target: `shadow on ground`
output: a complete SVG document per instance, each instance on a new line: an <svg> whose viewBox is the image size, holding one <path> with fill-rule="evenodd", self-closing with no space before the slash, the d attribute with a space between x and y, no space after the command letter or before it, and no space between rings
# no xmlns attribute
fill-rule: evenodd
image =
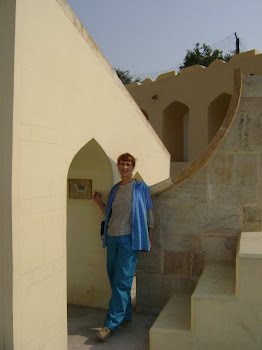
<svg viewBox="0 0 262 350"><path fill-rule="evenodd" d="M101 349L106 350L149 350L149 330L156 317L155 315L148 315L133 313L133 324L130 326L123 327L115 332L106 343L103 342L96 338L96 332L102 328L107 311L105 310L73 305L68 305L68 350L89 350L87 349L97 350Z"/></svg>

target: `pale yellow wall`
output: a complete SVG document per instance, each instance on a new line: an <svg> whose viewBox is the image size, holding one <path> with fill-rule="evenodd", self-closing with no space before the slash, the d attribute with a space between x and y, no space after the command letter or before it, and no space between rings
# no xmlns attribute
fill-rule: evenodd
<svg viewBox="0 0 262 350"><path fill-rule="evenodd" d="M0 3L0 68L0 129L0 350L4 349L8 350L12 348L13 341L12 336L13 332L12 325L12 229L11 196L11 177L10 177L12 165L12 121L13 107L12 100L14 84L14 52L13 52L15 28L15 1L11 0L2 0Z"/></svg>
<svg viewBox="0 0 262 350"><path fill-rule="evenodd" d="M262 75L262 55L254 50L234 56L228 64L221 61L215 61L207 68L199 66L195 66L183 69L180 75L176 75L176 72L171 72L161 75L154 81L147 79L141 83L132 83L126 86L128 90L135 100L140 108L148 115L148 119L151 124L168 149L175 159L174 153L176 153L176 139L177 139L175 126L172 128L168 127L168 131L165 130L165 112L173 102L179 102L184 104L188 107L189 111L188 146L188 161L191 162L203 151L210 141L209 116L209 106L222 94L232 95L233 83L233 70L236 68L241 68L242 74L247 75L251 74L258 75ZM184 156L185 163L177 162L172 164L171 171L178 171L187 164ZM219 107L221 118L224 118L228 105L228 101L224 99L225 107ZM166 141L166 133L171 134L173 129L173 145ZM156 99L151 97L158 95ZM210 134L214 134L213 130Z"/></svg>
<svg viewBox="0 0 262 350"><path fill-rule="evenodd" d="M61 0L16 0L16 21L15 42L10 43L15 46L15 72L14 99L9 98L8 103L13 104L12 204L13 240L13 314L14 348L19 350L52 349L54 345L56 350L66 349L67 338L66 315L66 288L67 283L66 256L67 175L73 158L84 145L94 138L106 153L112 166L111 182L115 182L118 178L115 160L119 154L128 151L134 154L138 159L136 169L150 186L169 177L169 155L156 134L100 52L65 2ZM98 227L101 216L97 214L93 219Z"/></svg>
<svg viewBox="0 0 262 350"><path fill-rule="evenodd" d="M68 198L67 213L67 267L68 303L88 306L92 307L107 308L110 295L110 286L108 280L106 269L106 249L102 249L102 243L100 235L100 223L105 217L92 199L80 200ZM93 192L98 191L102 193L102 198L106 201L109 192L113 184L113 177L111 163L102 149L94 139L93 139L82 148L74 158L70 166L68 174L68 179L91 179Z"/></svg>

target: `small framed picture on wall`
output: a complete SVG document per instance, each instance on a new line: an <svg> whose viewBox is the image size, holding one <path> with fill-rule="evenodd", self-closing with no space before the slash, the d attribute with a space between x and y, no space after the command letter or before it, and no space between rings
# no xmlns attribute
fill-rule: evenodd
<svg viewBox="0 0 262 350"><path fill-rule="evenodd" d="M92 199L92 180L90 179L69 179L69 198L72 199Z"/></svg>

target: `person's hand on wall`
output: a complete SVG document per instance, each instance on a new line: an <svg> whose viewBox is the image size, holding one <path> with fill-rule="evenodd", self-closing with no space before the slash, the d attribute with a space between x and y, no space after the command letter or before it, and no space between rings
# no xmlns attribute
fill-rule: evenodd
<svg viewBox="0 0 262 350"><path fill-rule="evenodd" d="M97 201L100 197L101 200L101 193L100 193L96 191L95 190L93 198L97 203Z"/></svg>
<svg viewBox="0 0 262 350"><path fill-rule="evenodd" d="M93 198L94 200L102 211L105 206L105 203L103 202L101 197L101 193L100 193L96 191L95 190Z"/></svg>

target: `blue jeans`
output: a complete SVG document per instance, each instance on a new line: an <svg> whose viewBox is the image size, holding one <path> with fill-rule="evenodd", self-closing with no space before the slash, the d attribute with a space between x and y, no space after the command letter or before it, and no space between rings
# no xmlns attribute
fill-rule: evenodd
<svg viewBox="0 0 262 350"><path fill-rule="evenodd" d="M130 294L137 261L138 255L138 251L131 250L131 235L126 235L124 236L107 236L107 271L112 290L112 293L109 305L109 310L104 323L104 326L114 330L118 328L122 321L132 321L132 311L131 296Z"/></svg>

